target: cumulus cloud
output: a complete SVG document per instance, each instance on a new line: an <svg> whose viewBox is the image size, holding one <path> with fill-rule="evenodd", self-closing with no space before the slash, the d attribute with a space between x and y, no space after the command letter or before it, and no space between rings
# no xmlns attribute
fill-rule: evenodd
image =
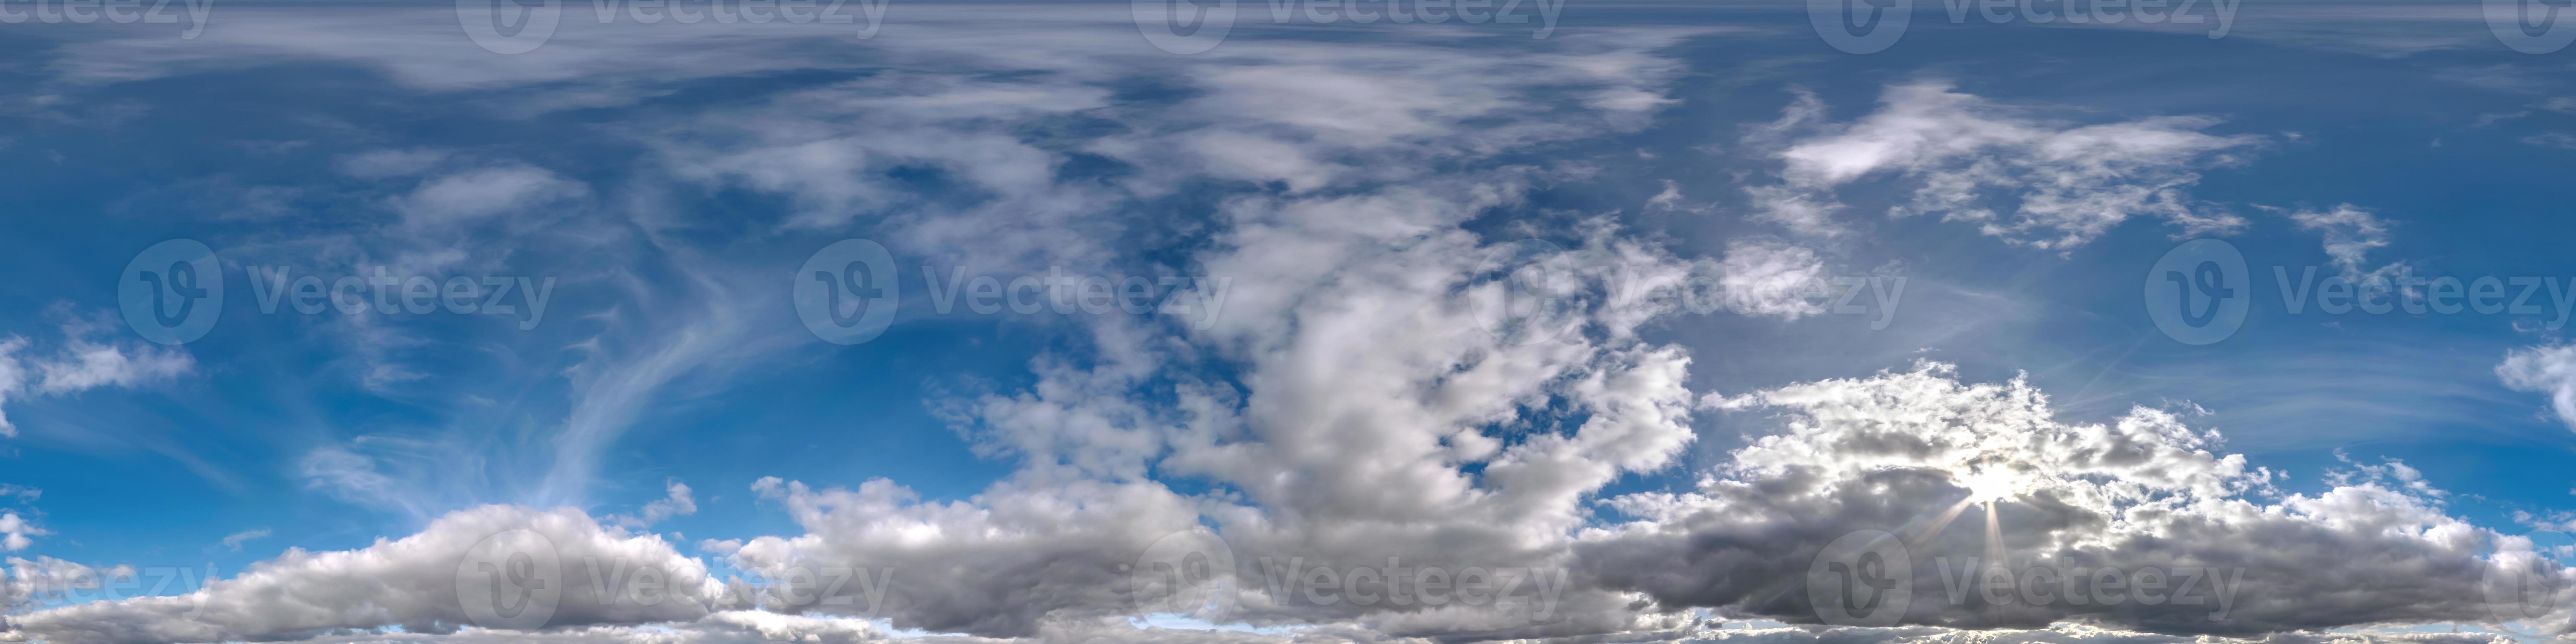
<svg viewBox="0 0 2576 644"><path fill-rule="evenodd" d="M2511 349L2495 370L2507 386L2517 390L2549 394L2552 413L2572 428L2576 428L2576 345L2548 345Z"/></svg>
<svg viewBox="0 0 2576 644"><path fill-rule="evenodd" d="M627 527L639 529L648 527L670 517L694 514L698 510L690 487L676 480L666 482L666 497L649 502L641 508L638 514L630 516L620 515L609 517L613 523Z"/></svg>
<svg viewBox="0 0 2576 644"><path fill-rule="evenodd" d="M1186 324L1113 316L1064 321L1065 342L1029 362L1030 383L944 397L935 407L981 455L1013 461L1008 477L964 498L932 499L886 478L843 487L763 477L750 490L795 521L795 532L698 543L748 579L722 579L642 528L697 509L691 488L673 479L632 517L490 505L439 516L413 535L342 553L294 551L196 593L55 608L11 617L0 632L71 644L258 640L495 642L877 640L874 620L969 641L1641 641L1739 637L1707 628L1709 613L1812 621L1793 584L1825 542L1859 528L1921 532L1923 556L1988 553L1978 535L1932 529L1970 493L1993 504L1997 551L2097 566L2235 566L2252 571L2228 622L2206 620L2210 607L2025 607L1933 602L1902 629L1791 629L1739 635L1758 638L2178 642L2192 634L2274 634L2396 620L2470 619L2486 533L2445 516L2440 493L2401 464L2355 465L2325 493L2292 495L2181 415L2141 408L2108 424L2064 423L2027 384L1962 384L1944 367L1712 397L1691 390L1693 351L1648 339L1697 276L1719 273L1717 302L1734 313L1793 321L1822 312L1805 290L1828 271L1824 253L1787 240L1737 239L1718 257L1695 257L1599 217L1561 228L1477 226L1494 213L1539 210L1529 195L1591 170L1581 163L1529 166L1529 153L1632 131L1667 105L1680 65L1656 51L1687 34L1663 29L1571 34L1502 57L1445 42L1319 43L1244 38L1214 57L1138 56L1124 24L1115 46L1057 25L945 28L930 20L910 49L868 48L870 72L625 128L651 155L642 167L710 191L738 190L779 201L778 232L866 230L904 254L962 254L987 266L1114 261L1111 247L1181 227L1155 270L1229 278L1224 313ZM1833 126L1812 96L1753 140L1785 165L1782 182L1754 194L1793 234L1835 235L1836 189L1882 174L1921 184L1893 215L1937 213L2021 244L2068 249L2142 214L2198 233L2242 224L2189 199L2197 168L2225 163L2256 139L2205 134L2211 119L2166 117L2097 125L2059 123L1930 83L1894 87L1872 116ZM781 308L721 276L692 273L647 316L612 315L566 376L573 407L545 438L556 459L531 497L579 505L616 439L677 380L771 348L746 312ZM725 74L793 64L727 26L690 31L715 61L682 71L621 36L573 30L506 70L349 48L340 20L309 20L202 42L201 51L356 59L413 86L453 91L631 73ZM418 226L484 223L590 194L587 184L529 165L456 170L447 154L414 149L348 156L338 170L356 178L430 177L389 204ZM478 542L516 529L542 535L563 563L564 608L540 631L470 628L457 573ZM1523 570L1515 603L1328 602L1280 581L1278 564L1360 575L1364 569ZM422 515L439 506L413 489L436 474L387 455L431 451L367 439L310 450L297 470L317 491ZM1775 414L1783 423L1715 464L1689 493L1609 493L1617 482L1676 468L1709 414ZM1160 544L1196 534L1235 565L1194 569L1211 593L1195 606L1156 606L1135 574ZM673 596L648 604L592 584L630 564L662 573ZM1535 313L1508 307L1517 270L1565 276ZM93 55L72 65L95 75L167 73L184 52L159 51L149 66ZM2069 620L2138 630L2116 635L1956 631L2047 627ZM1187 619L1272 633L1136 627L1131 617ZM1207 215L1182 227L1141 216L1168 198ZM650 237L651 252L695 260L686 239ZM644 91L600 80L583 86L599 102ZM633 222L657 235L687 226L651 214ZM1148 74L1168 101L1130 100Z"/></svg>
<svg viewBox="0 0 2576 644"><path fill-rule="evenodd" d="M1875 175L1892 175L1913 185L1909 201L1889 208L1889 216L1938 214L1945 220L1975 224L1983 233L2039 248L2064 249L2086 244L2133 216L2157 217L2181 229L2180 236L2232 231L2246 224L2243 219L2192 199L2187 191L2200 180L2200 168L2230 164L2261 140L2251 135L2220 136L2203 132L2219 121L2197 116L2158 116L2123 122L2082 125L2042 119L2022 108L1955 91L1948 82L1920 82L1887 87L1878 110L1850 124L1823 123L1822 105L1810 95L1802 95L1781 121L1748 135L1747 143L1768 144L1805 129L1818 133L1784 143L1773 156L1785 164L1781 184L1750 187L1757 211L1801 233L1828 233L1841 229L1830 216L1844 206L1833 196L1838 188Z"/></svg>
<svg viewBox="0 0 2576 644"><path fill-rule="evenodd" d="M45 535L50 533L36 527L16 513L0 513L0 551L12 552L24 550L34 544L31 537Z"/></svg>
<svg viewBox="0 0 2576 644"><path fill-rule="evenodd" d="M34 560L12 557L5 560L6 568L0 568L6 579L0 579L0 612L14 612L26 608L47 605L57 605L83 597L85 593L94 593L104 590L108 582L131 579L139 572L129 566L116 566L103 569L39 555ZM4 616L0 618L0 641L13 633Z"/></svg>
<svg viewBox="0 0 2576 644"><path fill-rule="evenodd" d="M437 519L416 534L351 551L311 552L296 549L186 595L132 598L40 610L11 618L11 630L61 644L98 644L251 641L312 638L339 630L397 627L408 633L454 633L473 619L459 585L471 579L465 566L479 545L499 535L534 534L527 552L541 552L559 564L560 597L550 623L567 626L697 621L726 606L726 591L700 561L681 556L657 536L636 536L602 526L574 509L548 511L496 505L455 512ZM639 580L639 570L653 570L655 589L616 582Z"/></svg>
<svg viewBox="0 0 2576 644"><path fill-rule="evenodd" d="M1046 637L1140 610L1124 569L1159 539L1213 524L1238 558L1227 606L1198 616L1219 623L1347 625L1391 636L1513 637L1618 632L1688 620L1622 610L1632 598L1600 592L1562 599L1567 607L1542 624L1493 606L1404 607L1315 604L1258 584L1262 557L1326 567L1417 565L1536 568L1563 564L1563 533L1584 522L1586 491L1665 464L1689 441L1685 351L1637 339L1662 304L1585 285L1539 327L1565 326L1558 342L1514 343L1489 314L1506 287L1478 267L1508 245L1463 227L1486 209L1516 207L1550 172L1510 165L1433 177L1433 164L1476 164L1519 146L1613 132L1668 101L1643 100L1673 69L1640 51L1667 37L1643 32L1625 41L1579 38L1512 60L1435 55L1444 48L1410 44L1361 48L1246 41L1224 65L1176 70L1198 92L1151 117L1094 107L1100 94L1084 85L1047 89L1060 99L976 103L1028 119L1076 109L1132 125L1087 147L1139 169L1120 188L1153 197L1208 174L1282 189L1222 203L1209 248L1184 270L1229 279L1224 311L1200 326L1105 318L1080 331L1091 351L1033 359L1034 387L958 398L942 408L984 454L1019 460L1013 477L965 500L927 503L891 480L832 490L767 480L756 489L794 516L806 534L703 544L742 570L767 577L826 567L888 572L894 580L882 609L863 601L838 610L883 615L895 626L997 637ZM731 118L680 143L744 147L674 156L712 179L786 193L815 210L792 225L837 226L848 212L913 198L877 179L877 163L985 153L1006 163L961 166L957 174L998 199L938 221L887 221L910 247L967 248L986 257L1086 257L1103 233L1051 214L1101 197L1047 178L1060 157L991 132L954 106L958 96L1021 96L998 82L888 78L788 98L775 118ZM1642 293L1677 293L1696 269L1720 270L1719 260L1683 258L1592 224L1563 248L1518 257L1542 269L1604 267L1624 271ZM1738 280L1723 288L1756 315L1798 316L1778 286L1819 269L1814 252L1779 243L1730 252ZM1034 223L1023 207L1010 228L975 224L997 206L1044 198ZM871 128L951 130L934 145L913 145L917 131L859 136ZM1573 110L1549 98L1569 89L1595 93L1597 105ZM872 119L814 122L816 115L870 105ZM1216 486L1226 494L1181 494L1164 480ZM1069 66L1044 81L1089 81L1090 67ZM1022 227L1048 235L1042 244L1016 240ZM1566 415L1515 419L1551 407Z"/></svg>
<svg viewBox="0 0 2576 644"><path fill-rule="evenodd" d="M539 631L468 628L445 634L402 633L398 634L327 635L306 640L318 644L384 644L392 641L407 644L626 644L644 642L655 644L756 644L774 642L797 642L811 644L848 644L893 641L867 621L804 617L761 611L719 611L694 621L643 626L625 625L600 625ZM972 641L953 638L928 638L922 644L942 644L947 641L968 644Z"/></svg>
<svg viewBox="0 0 2576 644"><path fill-rule="evenodd" d="M801 484L766 478L753 487L762 497L781 503L807 532L797 537L759 537L745 542L728 559L735 567L772 580L784 580L800 571L844 571L846 583L830 584L816 600L781 607L786 612L889 618L896 627L1000 636L1030 636L1040 631L1040 618L1092 618L1125 613L1134 607L1118 588L1137 555L1158 537L1194 526L1198 515L1192 502L1159 486L1072 482L1046 489L1004 484L961 502L923 503L910 491L880 478L855 489L812 490Z"/></svg>
<svg viewBox="0 0 2576 644"><path fill-rule="evenodd" d="M1610 503L1635 520L1583 537L1584 568L1606 585L1644 591L1667 607L1706 606L1793 622L1813 622L1820 616L1797 586L1827 542L1860 530L1900 534L1916 565L1905 623L1952 628L2043 628L2060 621L2169 634L2257 635L2373 624L2489 620L2484 593L2492 533L2444 514L2442 497L2400 464L2357 468L2329 478L2329 489L2313 495L2282 492L2276 474L2221 451L2217 432L2192 428L2177 413L2141 407L2103 425L2061 422L2045 395L2025 383L1968 384L1954 380L1947 365L1929 364L1911 371L1801 384L1711 401L1733 413L1774 413L1782 429L1735 451L1691 492L1628 494ZM2231 600L2211 585L2199 602L1997 602L1956 593L1959 573L1999 562L2014 574L2036 566L2061 571L2221 568L2224 580L2242 579Z"/></svg>

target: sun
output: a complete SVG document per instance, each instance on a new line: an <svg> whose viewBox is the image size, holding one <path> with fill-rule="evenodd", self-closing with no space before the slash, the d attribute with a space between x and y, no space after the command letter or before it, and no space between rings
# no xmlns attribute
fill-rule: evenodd
<svg viewBox="0 0 2576 644"><path fill-rule="evenodd" d="M1956 484L1969 490L1969 495L1966 501L1972 503L2004 500L2019 496L2025 483L2020 478L2008 470L1997 468L1984 468L1970 473L1952 475Z"/></svg>

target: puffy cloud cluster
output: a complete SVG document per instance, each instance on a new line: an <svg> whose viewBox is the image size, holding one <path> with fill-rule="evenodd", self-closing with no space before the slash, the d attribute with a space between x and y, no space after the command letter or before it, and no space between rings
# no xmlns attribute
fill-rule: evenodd
<svg viewBox="0 0 2576 644"><path fill-rule="evenodd" d="M1738 314L1793 320L1821 312L1804 290L1829 270L1825 254L1787 241L1737 240L1717 258L1686 256L1602 217L1498 228L1478 221L1498 212L1549 214L1530 195L1598 170L1579 160L1532 166L1527 151L1633 131L1663 106L1680 65L1655 52L1683 34L1653 30L1564 36L1503 57L1435 42L1329 43L1243 39L1208 57L1161 57L1058 25L958 25L928 19L906 48L871 48L867 74L621 129L653 153L638 169L683 185L777 199L776 230L862 233L909 255L961 254L971 269L1136 260L1110 249L1153 243L1158 270L1225 277L1224 313L1188 323L1110 316L1067 320L1069 346L1030 361L1035 383L936 402L980 454L1017 460L1010 476L967 498L938 502L883 478L850 489L763 478L750 487L802 532L701 543L747 579L724 579L642 528L698 507L685 484L628 517L495 504L445 514L414 535L347 552L291 552L193 593L54 608L10 618L0 633L67 644L270 640L492 642L865 642L885 636L869 619L962 641L1643 641L1697 638L2177 642L2189 634L2257 635L2395 621L2476 620L2489 534L2445 515L2438 495L2394 465L2360 467L2324 493L2295 495L2174 413L2142 408L2107 424L2067 423L2027 384L1962 384L1943 366L1713 397L1691 390L1692 351L1647 339L1696 276L1718 272L1716 301ZM2139 214L2206 231L2238 225L2188 199L2195 172L2256 140L2205 134L2211 120L2176 116L2082 127L2052 122L1933 83L1890 87L1881 110L1852 124L1824 127L1811 101L1781 123L1785 183L1761 189L1770 216L1805 234L1834 234L1835 189L1880 173L1921 183L1898 214L1939 213L2033 247L2072 248ZM2242 567L2246 586L2220 621L2205 606L2005 605L1949 601L1939 576L1919 575L1908 627L1710 631L1709 615L1812 621L1798 582L1825 543L1868 528L1912 534L1919 557L1995 555L2081 567ZM587 341L538 499L583 500L608 448L669 384L771 348L743 314L773 304L710 274L691 273L678 296ZM495 78L469 77L455 61L399 56L415 39L364 52L314 51L339 19L240 30L299 37L275 45L213 34L199 51L355 58L415 87L452 92L532 82L585 84L583 101L616 102L645 90L590 78L620 71L718 74L775 68L793 50L710 25L710 70L672 70L635 32L570 32ZM343 159L350 176L423 178L389 205L409 225L451 232L592 190L534 165L449 163L449 152L393 149ZM487 539L524 530L543 537L563 565L561 608L537 631L476 628L458 571ZM317 487L360 503L427 513L405 487L443 466L398 464L440 445L364 440L311 450L298 471ZM1604 495L1616 482L1676 467L1709 412L1778 415L1780 425L1703 472L1695 491ZM1472 571L1519 571L1509 601L1427 602L1428 578L1396 570L1441 570L1451 591ZM648 192L628 197L656 252L704 263L677 221ZM1204 594L1185 607L1153 601L1156 549L1197 536L1178 572ZM1357 584L1385 582L1384 600L1318 599L1313 579ZM640 570L667 581L657 602L599 584ZM1260 629L1253 633L1137 627L1140 615ZM1949 526L1973 497L1991 502L1986 532ZM1524 269L1550 276L1534 309L1516 281ZM0 395L11 382L49 382L0 361ZM1155 216L1175 203L1207 216L1178 225Z"/></svg>
<svg viewBox="0 0 2576 644"><path fill-rule="evenodd" d="M2068 621L2159 633L2255 635L2371 624L2490 620L2486 589L2492 533L2443 514L2440 495L2399 463L2355 468L2330 479L2331 488L2311 496L2279 491L2274 474L2218 449L2217 434L2190 428L2177 413L2140 407L2106 424L2059 421L2044 395L2024 383L1962 384L1945 365L1929 364L1912 371L1796 385L1708 401L1734 413L1774 412L1782 428L1740 449L1688 494L1629 494L1611 503L1637 520L1584 535L1584 568L1609 586L1645 591L1667 606L1712 606L1790 621L1813 621L1818 614L1797 587L1827 542L1860 530L1903 534L1915 565L1906 623L1958 628L2037 628ZM2058 571L2219 569L2242 578L2232 600L2183 603L2041 601L1997 602L1956 594L1972 557L2017 572L2040 566ZM1972 527L1974 514L1986 514L1984 531Z"/></svg>
<svg viewBox="0 0 2576 644"><path fill-rule="evenodd" d="M666 497L646 503L635 516L617 516L609 517L617 524L638 529L645 528L671 517L694 514L698 508L690 487L677 480L666 481Z"/></svg>
<svg viewBox="0 0 2576 644"><path fill-rule="evenodd" d="M2496 372L2506 385L2514 389L2549 394L2551 412L2572 428L2576 428L2576 345L2548 345L2513 349L2507 353L2504 361L2496 367Z"/></svg>
<svg viewBox="0 0 2576 644"><path fill-rule="evenodd" d="M576 509L547 511L497 505L454 512L434 521L417 534L355 550L317 553L294 549L225 580L210 581L188 594L103 601L38 611L12 618L8 630L58 644L210 642L309 638L346 630L397 627L408 633L451 633L474 622L464 582L477 547L498 535L533 534L537 539L524 541L533 561L559 561L559 575L546 581L559 585L560 598L548 624L567 626L694 621L726 605L727 589L709 577L705 563L680 555L657 536L633 536L601 525Z"/></svg>
<svg viewBox="0 0 2576 644"><path fill-rule="evenodd" d="M27 549L33 542L31 537L47 534L44 530L34 527L32 523L13 512L0 513L0 551L14 552Z"/></svg>
<svg viewBox="0 0 2576 644"><path fill-rule="evenodd" d="M14 611L23 607L67 600L84 591L100 591L111 581L132 578L137 572L130 567L120 566L102 569L49 557L39 556L31 560L11 556L6 561L5 578L0 578L0 610ZM9 630L0 626L0 635Z"/></svg>
<svg viewBox="0 0 2576 644"><path fill-rule="evenodd" d="M1910 200L1889 209L1890 216L1938 214L1945 220L1975 223L1983 233L2040 248L2063 249L2086 244L2133 216L2159 217L2191 234L2240 228L2245 220L2194 201L2186 191L2199 181L2198 168L2228 164L2261 140L2251 135L2220 136L2203 132L2219 122L2206 117L2165 116L2082 126L2034 117L2025 109L1958 92L1947 82L1921 82L1887 87L1878 110L1850 124L1824 123L1823 104L1803 94L1781 121L1756 132L1755 143L1773 142L1807 130L1814 134L1785 143L1775 154L1784 165L1783 183L1748 189L1763 217L1803 232L1831 233L1841 228L1830 216L1842 208L1833 191L1873 175L1891 174L1913 184Z"/></svg>

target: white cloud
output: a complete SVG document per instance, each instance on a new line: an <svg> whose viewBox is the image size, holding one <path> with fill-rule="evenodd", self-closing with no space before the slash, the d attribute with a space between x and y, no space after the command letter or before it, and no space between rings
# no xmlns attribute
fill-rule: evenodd
<svg viewBox="0 0 2576 644"><path fill-rule="evenodd" d="M1784 243L1738 240L1730 244L1722 265L1724 272L1721 281L1723 301L1730 309L1743 314L1775 316L1791 320L1824 312L1823 304L1811 298L1827 277L1823 261L1813 250Z"/></svg>
<svg viewBox="0 0 2576 644"><path fill-rule="evenodd" d="M1800 623L1816 619L1802 594L1769 591L1777 580L1802 578L1826 542L1861 529L1900 533L1916 564L1915 597L1941 597L1946 583L1925 563L2003 556L2016 564L2125 569L2220 565L2244 569L2235 601L2203 596L2201 604L2078 603L2010 604L1927 599L1905 614L1906 623L1973 629L2042 627L2066 620L2162 633L2254 636L2388 622L2412 623L2487 620L2483 580L2490 567L2505 564L2485 554L2495 534L2444 514L2442 495L2401 464L2357 468L2313 496L2275 489L2276 474L2221 451L2218 433L2189 427L2176 413L2138 407L2104 425L2061 422L2046 396L2024 382L1968 384L1954 380L1949 366L1930 363L1914 371L1800 384L1713 401L1733 413L1776 412L1780 431L1759 436L1706 473L1694 493L1635 493L1612 501L1635 521L1585 535L1581 549L1587 570L1611 586L1646 591L1665 607L1705 606ZM1990 512L2000 512L2000 528L1973 525ZM1993 511L1969 503L1997 498Z"/></svg>
<svg viewBox="0 0 2576 644"><path fill-rule="evenodd" d="M1645 209L1650 212L1667 211L1680 209L1683 198L1678 182L1668 179L1661 180L1664 190L1649 198L1645 205Z"/></svg>
<svg viewBox="0 0 2576 644"><path fill-rule="evenodd" d="M66 395L103 387L130 388L172 379L189 372L195 364L188 354L177 350L135 343L108 344L91 341L90 336L99 330L92 325L76 324L64 327L65 342L53 357L24 355L32 342L21 336L0 337L0 406L13 398ZM4 414L0 414L0 437L15 436L15 428Z"/></svg>
<svg viewBox="0 0 2576 644"><path fill-rule="evenodd" d="M2181 228L2181 235L2231 231L2244 225L2244 220L2193 200L2186 191L2199 180L2198 168L2235 163L2234 155L2261 140L2251 135L2219 136L2201 132L2219 123L2210 118L2169 116L2091 125L2064 123L2028 116L2029 110L1954 91L1946 81L1888 86L1878 111L1850 124L1822 124L1821 104L1804 94L1781 121L1751 134L1746 141L1759 146L1801 129L1821 128L1822 133L1790 142L1775 155L1785 163L1782 185L1752 187L1754 199L1766 217L1803 233L1822 234L1837 230L1829 215L1842 206L1832 195L1837 188L1876 174L1890 174L1913 183L1910 202L1889 208L1890 217L1938 213L1944 220L1974 223L1984 233L2040 248L2063 249L2086 244L2131 217L2153 215Z"/></svg>
<svg viewBox="0 0 2576 644"><path fill-rule="evenodd" d="M2396 270L2399 265L2393 264L2373 270L2365 270L2367 255L2371 250L2387 246L2390 242L2389 225L2385 220L2377 217L2371 211L2348 204L2341 204L2327 211L2301 210L2288 215L2304 230L2318 231L2324 238L2324 248L2344 279L2357 285L2387 280L2386 275Z"/></svg>
<svg viewBox="0 0 2576 644"><path fill-rule="evenodd" d="M337 446L324 446L307 453L299 463L299 473L305 480L307 488L321 490L334 497L354 503L402 508L417 513L418 507L407 500L400 483L377 470L375 459Z"/></svg>
<svg viewBox="0 0 2576 644"><path fill-rule="evenodd" d="M794 520L800 533L700 541L697 548L764 582L829 568L866 575L828 594L854 603L795 602L744 611L739 590L640 528L697 509L691 489L675 480L632 518L494 505L446 514L411 536L347 552L290 552L195 595L98 603L13 616L1 629L66 642L391 639L461 642L872 640L890 627L1053 642L1491 639L1631 641L1701 636L1699 608L1797 619L1768 586L1842 530L1900 524L1953 501L1972 478L2056 523L2014 524L2011 548L2133 563L2222 554L2275 573L2265 596L2336 599L2239 605L2247 633L2459 616L2483 533L2442 515L2438 493L2398 464L2365 467L2317 497L2290 495L2173 414L2138 409L2108 425L2067 424L2026 384L1959 384L1941 369L1793 385L1715 401L1725 410L1777 412L1787 422L1707 470L1693 493L1602 496L1613 484L1676 466L1693 441L1692 351L1640 337L1664 305L1580 284L1564 295L1566 333L1523 343L1493 332L1485 309L1505 292L1479 266L1520 233L1469 226L1495 212L1534 209L1525 196L1585 168L1509 166L1526 153L1631 131L1668 104L1678 62L1656 52L1684 35L1667 29L1568 34L1505 57L1432 40L1361 45L1241 39L1212 57L1137 56L1131 25L1113 22L1115 40L1052 25L942 26L933 8L905 47L852 46L783 57L802 37L756 41L731 25L682 33L700 57L649 56L643 31L572 31L512 65L458 64L453 36L398 26L386 45L333 31L365 24L309 18L212 33L194 49L94 43L69 68L101 77L240 63L218 57L354 59L410 86L444 91L573 83L525 112L653 93L638 76L692 77L866 58L871 74L625 129L684 183L779 197L790 232L869 230L902 253L954 253L988 265L1110 260L1109 248L1163 222L1135 217L1132 206L1212 182L1260 185L1211 204L1170 270L1232 278L1225 312L1202 327L1115 316L1071 321L1063 348L1030 361L1033 384L937 401L979 454L1016 460L1009 477L961 500L929 500L890 479L822 489L769 477L751 488ZM1836 189L1881 174L1921 183L1897 215L1937 212L2023 244L2071 248L2136 215L2160 216L2192 233L2241 225L2183 192L2255 138L2204 135L2214 120L2170 117L2088 126L2048 121L1938 85L1907 85L1861 121L1832 127L1811 96L1753 144L1778 151L1787 179L1756 195L1792 233L1835 235ZM568 378L572 407L542 443L554 459L531 498L579 505L619 436L682 382L797 343L764 333L776 276L704 271L687 244L655 237L646 251L682 260L683 284L631 287L650 313L603 312ZM472 543L507 528L542 532L568 563L632 560L667 569L686 600L644 606L589 596L543 633L460 628L454 569ZM1689 257L1596 219L1552 234L1565 247L1523 259L1545 268L1607 268L1658 294L1676 292L1694 271L1722 270L1721 302L1741 314L1796 319L1820 312L1804 290L1827 269L1821 253L1787 241L1737 240L1718 258ZM1319 604L1259 584L1263 558L1345 569L1382 566L1527 567L1570 572L1550 620L1495 607ZM391 204L413 223L478 222L587 195L589 187L535 166L503 165L438 175L447 160L415 150L344 158L340 170L360 178L435 175ZM1212 527L1237 558L1232 595L1189 618L1291 634L1138 629L1128 567L1159 538ZM420 490L461 469L421 456L440 447L371 438L314 449L297 465L310 486L358 503L422 513L443 505ZM2111 620L2182 633L2216 629L2181 609L2026 614L1952 607L1936 614L1963 628L2023 628L2058 618ZM2393 588L2358 600L2295 578L2373 554L2353 578ZM2043 634L1919 627L1890 637L2059 641ZM1180 91L1170 104L1120 99L1140 73ZM1030 124L1105 132L1072 142L1031 140ZM926 195L891 175L935 171L952 190ZM1124 174L1068 180L1070 166L1102 158ZM563 577L575 593L600 569L573 567Z"/></svg>
<svg viewBox="0 0 2576 644"><path fill-rule="evenodd" d="M258 529L240 532L228 535L220 541L224 546L234 551L240 551L243 544L252 540L261 539L271 536L272 530L267 527Z"/></svg>
<svg viewBox="0 0 2576 644"><path fill-rule="evenodd" d="M0 513L0 551L11 552L24 550L33 544L31 537L45 535L50 533L35 527L16 513Z"/></svg>
<svg viewBox="0 0 2576 644"><path fill-rule="evenodd" d="M411 193L395 200L392 206L402 214L407 224L417 227L462 223L506 213L521 212L584 196L590 191L583 183L563 178L548 170L527 165L513 165L468 170L426 181Z"/></svg>
<svg viewBox="0 0 2576 644"><path fill-rule="evenodd" d="M132 578L138 571L128 566L117 566L103 569L48 557L39 556L33 560L11 557L5 560L7 566L0 569L6 579L0 579L0 613L10 613L32 606L68 602L105 589L108 582ZM4 617L0 617L0 641L7 641L11 631Z"/></svg>
<svg viewBox="0 0 2576 644"><path fill-rule="evenodd" d="M2566 149L2576 149L2576 134L2552 131L2535 134L2524 137L2522 141L2527 144L2546 147L2552 147Z"/></svg>
<svg viewBox="0 0 2576 644"><path fill-rule="evenodd" d="M694 514L698 509L690 487L676 480L666 482L666 497L652 501L643 506L638 514L633 516L617 515L608 517L612 522L625 527L639 529L648 527L670 517Z"/></svg>
<svg viewBox="0 0 2576 644"><path fill-rule="evenodd" d="M132 598L40 610L11 617L8 629L59 644L109 644L302 639L338 629L398 628L411 633L446 633L471 621L461 602L459 567L480 541L512 530L528 530L541 537L562 567L555 579L562 591L552 624L693 622L721 609L731 597L700 561L680 556L656 535L638 536L603 527L574 509L543 511L513 506L487 506L451 513L432 522L418 534L352 551L312 552L295 549L189 594ZM633 580L635 569L654 569L668 588L651 593L637 592L639 585L594 584L592 580Z"/></svg>
<svg viewBox="0 0 2576 644"><path fill-rule="evenodd" d="M2512 349L2508 352L2503 362L2494 370L2507 386L2516 390L2547 393L2550 397L2552 411L2563 422L2576 430L2576 345L2550 345Z"/></svg>
<svg viewBox="0 0 2576 644"><path fill-rule="evenodd" d="M412 149L383 149L342 156L335 160L334 168L343 174L362 179L379 179L417 175L427 171L449 158L452 153L446 150L433 148L416 148Z"/></svg>

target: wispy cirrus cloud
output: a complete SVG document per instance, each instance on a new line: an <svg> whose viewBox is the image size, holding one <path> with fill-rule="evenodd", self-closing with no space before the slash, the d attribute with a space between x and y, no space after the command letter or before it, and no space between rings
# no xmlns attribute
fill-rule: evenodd
<svg viewBox="0 0 2576 644"><path fill-rule="evenodd" d="M30 351L34 341L22 336L0 337L0 406L12 399L68 395L91 389L114 387L127 388L173 379L194 369L194 360L184 351L129 341L121 343L96 339L105 331L93 323L76 323L62 327L63 340L49 356ZM4 413L0 413L0 437L15 436L16 430Z"/></svg>
<svg viewBox="0 0 2576 644"><path fill-rule="evenodd" d="M2263 140L2255 135L2209 135L2217 119L2192 116L2155 116L2130 121L2084 125L2039 117L2031 110L1956 91L1949 81L1928 81L1888 86L1876 111L1847 125L1825 122L1821 102L1803 94L1780 121L1752 132L1747 143L1778 145L1773 156L1784 164L1781 183L1748 188L1760 215L1800 233L1829 233L1843 227L1831 217L1842 208L1834 190L1872 176L1893 176L1911 186L1910 199L1887 209L1888 216L1932 215L1977 226L1982 233L2038 248L2062 250L2089 243L2131 217L2157 217L2181 229L2180 235L2232 231L2245 225L2244 219L2190 198L2201 169L2235 164Z"/></svg>

